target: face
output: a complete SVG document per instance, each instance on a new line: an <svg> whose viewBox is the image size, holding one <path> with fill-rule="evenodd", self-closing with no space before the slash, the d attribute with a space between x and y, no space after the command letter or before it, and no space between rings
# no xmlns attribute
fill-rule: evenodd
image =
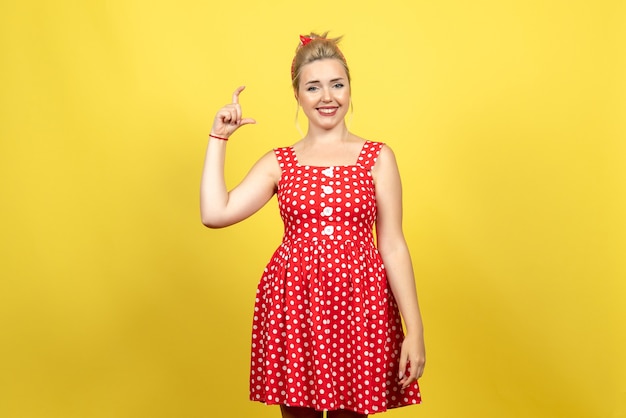
<svg viewBox="0 0 626 418"><path fill-rule="evenodd" d="M341 62L336 59L325 59L312 62L301 67L300 84L296 93L296 97L308 119L310 124L326 129L331 129L343 122L348 110L350 102L350 87L346 72Z"/></svg>

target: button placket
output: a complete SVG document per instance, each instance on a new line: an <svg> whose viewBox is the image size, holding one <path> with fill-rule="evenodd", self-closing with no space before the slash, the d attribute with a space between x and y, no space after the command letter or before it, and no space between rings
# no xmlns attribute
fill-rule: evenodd
<svg viewBox="0 0 626 418"><path fill-rule="evenodd" d="M326 204L324 208L321 212L321 215L325 217L331 216L333 212L333 207L327 205L333 203L333 198L328 198ZM321 224L324 227L322 231L322 235L331 236L334 232L334 227L331 225L327 225L325 219L322 219ZM334 190L332 186L331 186L334 182L330 180L330 184L325 184L321 186L325 198L329 195L333 194ZM334 178L334 167L329 167L321 171L323 175L329 178ZM326 178L322 179L326 181Z"/></svg>

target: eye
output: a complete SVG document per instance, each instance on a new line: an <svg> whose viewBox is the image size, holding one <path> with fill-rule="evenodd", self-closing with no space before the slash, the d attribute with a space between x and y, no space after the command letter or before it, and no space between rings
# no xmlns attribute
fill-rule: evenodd
<svg viewBox="0 0 626 418"><path fill-rule="evenodd" d="M316 86L309 86L307 89L307 91L312 92L317 91L318 87Z"/></svg>
<svg viewBox="0 0 626 418"><path fill-rule="evenodd" d="M342 83L336 83L332 86L335 88L343 88L344 86L344 84Z"/></svg>

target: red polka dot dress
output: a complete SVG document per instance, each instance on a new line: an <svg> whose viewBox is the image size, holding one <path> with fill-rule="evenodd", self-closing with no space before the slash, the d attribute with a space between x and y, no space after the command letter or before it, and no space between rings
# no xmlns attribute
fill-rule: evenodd
<svg viewBox="0 0 626 418"><path fill-rule="evenodd" d="M250 399L271 404L281 404L327 410L347 409L366 415L401 406L420 403L421 397L417 382L402 391L398 381L398 365L403 334L398 308L388 285L382 260L374 244L372 229L376 218L375 189L371 171L383 144L366 141L355 165L324 167L299 165L292 147L275 149L275 153L282 171L277 193L280 212L285 227L283 240L265 269L257 290L253 324L250 383Z"/></svg>

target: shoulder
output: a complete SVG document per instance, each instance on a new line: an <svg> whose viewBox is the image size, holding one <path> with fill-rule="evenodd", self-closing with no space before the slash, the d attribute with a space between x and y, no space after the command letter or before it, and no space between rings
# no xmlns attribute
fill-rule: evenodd
<svg viewBox="0 0 626 418"><path fill-rule="evenodd" d="M378 177L382 175L396 174L398 172L398 168L396 159L395 154L391 147L387 144L381 142L377 142L379 145L379 150L378 157L374 166L372 170L374 177Z"/></svg>
<svg viewBox="0 0 626 418"><path fill-rule="evenodd" d="M395 161L395 155L391 147L388 144L381 142L376 143L381 145L380 146L379 159L391 159Z"/></svg>
<svg viewBox="0 0 626 418"><path fill-rule="evenodd" d="M277 181L280 176L282 172L280 159L279 158L280 154L276 151L280 149L273 149L268 151L259 158L255 165L255 169L259 172L263 174L268 176Z"/></svg>
<svg viewBox="0 0 626 418"><path fill-rule="evenodd" d="M356 140L362 145L362 149L365 153L365 151L370 152L377 156L381 153L383 149L387 147L387 144L381 141L372 140L365 138L355 136Z"/></svg>
<svg viewBox="0 0 626 418"><path fill-rule="evenodd" d="M269 150L259 158L257 164L259 164L278 167L278 164L285 154L285 150L288 148L276 148Z"/></svg>
<svg viewBox="0 0 626 418"><path fill-rule="evenodd" d="M372 156L376 157L377 166L380 160L386 160L395 161L395 155L393 151L389 145L384 142L365 139L362 140L365 141L363 147L364 151L368 151Z"/></svg>
<svg viewBox="0 0 626 418"><path fill-rule="evenodd" d="M296 161L293 146L285 146L274 148L261 158L266 158L273 161L275 165L279 168L281 172L288 167L296 164Z"/></svg>
<svg viewBox="0 0 626 418"><path fill-rule="evenodd" d="M368 166L370 169L375 165L381 149L385 145L383 142L370 140L369 139L358 136L351 133L349 139L351 143L354 150L359 152L359 164Z"/></svg>

